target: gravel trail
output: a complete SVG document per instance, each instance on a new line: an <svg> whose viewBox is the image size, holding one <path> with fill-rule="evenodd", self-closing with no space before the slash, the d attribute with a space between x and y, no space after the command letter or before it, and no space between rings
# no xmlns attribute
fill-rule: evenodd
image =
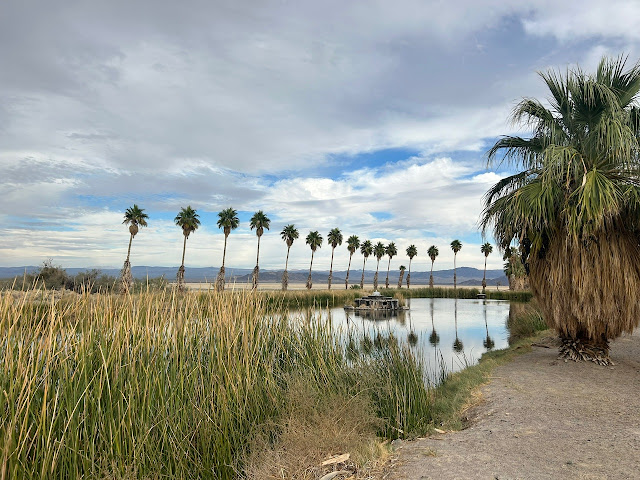
<svg viewBox="0 0 640 480"><path fill-rule="evenodd" d="M616 366L606 367L557 359L557 346L551 338L544 343L548 348L533 346L531 352L518 356L512 361L495 369L489 383L481 387L481 402L466 413L470 419L470 427L460 432L452 432L400 444L391 471L384 477L401 480L442 479L640 479L640 334L621 337L612 343L611 356Z"/></svg>

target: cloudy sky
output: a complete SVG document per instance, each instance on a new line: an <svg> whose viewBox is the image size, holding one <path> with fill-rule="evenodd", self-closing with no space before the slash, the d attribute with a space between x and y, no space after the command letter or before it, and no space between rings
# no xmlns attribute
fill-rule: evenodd
<svg viewBox="0 0 640 480"><path fill-rule="evenodd" d="M487 169L485 151L501 135L516 132L507 116L521 97L547 97L537 71L579 66L592 70L602 55L628 54L631 63L640 57L640 4L634 1L528 2L517 0L414 1L194 0L109 0L4 0L0 16L0 266L37 265L48 257L64 267L119 266L127 252L128 230L121 222L124 210L136 202L150 215L149 225L133 241L132 264L173 266L180 263L183 236L172 220L180 208L189 204L201 214L202 227L187 240L186 266L219 266L224 237L215 224L218 211L230 206L238 210L242 225L229 238L227 266L251 268L255 261L256 236L247 226L254 211L262 209L273 220L261 243L261 267L282 268L287 248L278 235L284 225L293 222L302 234L291 251L290 268L306 268L311 253L302 238L312 229L325 236L332 227L374 241L395 242L402 253L392 261L392 268L409 262L403 252L411 242L419 248L413 269L427 270L426 248L433 243L441 249L435 268L452 268L453 257L448 244L456 237L464 243L457 265L482 267L481 236L477 226L484 192L506 172L504 165ZM316 256L316 268L329 268L330 248L325 244ZM337 268L346 268L348 253L344 244L336 253ZM502 255L489 256L489 268L501 268Z"/></svg>

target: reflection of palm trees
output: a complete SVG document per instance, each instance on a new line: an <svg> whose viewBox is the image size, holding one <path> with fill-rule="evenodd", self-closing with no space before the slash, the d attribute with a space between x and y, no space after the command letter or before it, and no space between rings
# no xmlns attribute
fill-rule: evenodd
<svg viewBox="0 0 640 480"><path fill-rule="evenodd" d="M455 339L453 344L453 348L455 352L459 353L462 352L463 348L463 344L460 340L458 336L457 327L457 298L455 299L454 308L454 312L455 334Z"/></svg>
<svg viewBox="0 0 640 480"><path fill-rule="evenodd" d="M488 331L487 314L486 301L483 301L484 309L484 317L486 332L486 337L483 341L483 346L488 350L494 349L495 343L493 340L490 336Z"/></svg>
<svg viewBox="0 0 640 480"><path fill-rule="evenodd" d="M439 344L440 338L435 329L434 322L434 300L432 297L430 300L430 312L432 324L432 331L429 337L429 341L432 346L435 347Z"/></svg>
<svg viewBox="0 0 640 480"><path fill-rule="evenodd" d="M409 312L407 312L407 315L409 319L409 333L407 338L410 346L416 346L418 341L418 337L414 331L412 325L411 316Z"/></svg>

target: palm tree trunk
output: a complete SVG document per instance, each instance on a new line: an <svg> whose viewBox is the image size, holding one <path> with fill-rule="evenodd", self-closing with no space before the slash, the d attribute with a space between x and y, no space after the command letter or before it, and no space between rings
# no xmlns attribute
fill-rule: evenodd
<svg viewBox="0 0 640 480"><path fill-rule="evenodd" d="M187 235L184 235L183 250L181 265L178 271L177 276L177 286L179 291L185 291L185 282L184 278L185 270L184 263L186 248Z"/></svg>
<svg viewBox="0 0 640 480"><path fill-rule="evenodd" d="M334 256L334 252L335 248L332 248L332 252L330 269L330 273L328 279L328 287L329 291L331 289L332 279L332 272Z"/></svg>
<svg viewBox="0 0 640 480"><path fill-rule="evenodd" d="M432 264L431 268L430 275L429 287L432 288L434 287L433 280L433 271L434 261L432 258Z"/></svg>
<svg viewBox="0 0 640 480"><path fill-rule="evenodd" d="M186 246L187 236L185 235L184 234L183 251L181 265L181 266L184 270L184 262L185 258Z"/></svg>
<svg viewBox="0 0 640 480"><path fill-rule="evenodd" d="M454 253L454 289L458 288L457 287L457 282L456 265L456 259L457 255L458 254Z"/></svg>
<svg viewBox="0 0 640 480"><path fill-rule="evenodd" d="M282 291L286 291L288 287L288 261L291 245L288 245L287 255L286 256L285 269L283 273L282 280Z"/></svg>
<svg viewBox="0 0 640 480"><path fill-rule="evenodd" d="M378 289L378 285L379 267L379 262L380 260L378 258L376 272L374 276L374 291L377 291Z"/></svg>
<svg viewBox="0 0 640 480"><path fill-rule="evenodd" d="M223 257L222 268L226 267L225 266L226 250L227 245L227 241L228 235L225 235L224 247L223 252Z"/></svg>
<svg viewBox="0 0 640 480"><path fill-rule="evenodd" d="M259 278L259 258L260 240L261 236L259 234L258 236L256 264L254 268L252 275L252 289L255 290L257 289Z"/></svg>
<svg viewBox="0 0 640 480"><path fill-rule="evenodd" d="M486 286L486 270L487 260L487 256L485 255L484 271L482 285L482 293L485 294Z"/></svg>
<svg viewBox="0 0 640 480"><path fill-rule="evenodd" d="M391 258L390 256L388 263L388 267L386 279L385 286L385 288L389 288L389 280L390 264Z"/></svg>
<svg viewBox="0 0 640 480"><path fill-rule="evenodd" d="M309 273L307 282L306 287L307 289L311 289L312 287L312 276L311 271L312 273L312 267L314 255L314 251L312 249L312 255L310 265Z"/></svg>
<svg viewBox="0 0 640 480"><path fill-rule="evenodd" d="M363 267L361 280L360 285L361 289L365 288L364 287L365 268L366 264L366 258L365 256L363 263Z"/></svg>
<svg viewBox="0 0 640 480"><path fill-rule="evenodd" d="M133 237L132 233L130 236L130 240L129 242L127 255L126 260L126 262L129 262L130 258L130 254L132 243Z"/></svg>
<svg viewBox="0 0 640 480"><path fill-rule="evenodd" d="M352 258L353 253L350 252L349 262L345 280L345 289L348 289L348 283L350 270L350 266Z"/></svg>
<svg viewBox="0 0 640 480"><path fill-rule="evenodd" d="M407 285L407 289L410 289L410 280L411 266L412 258L410 258L409 268L408 269L408 273L406 281Z"/></svg>
<svg viewBox="0 0 640 480"><path fill-rule="evenodd" d="M228 234L225 234L225 239L224 244L222 265L220 269L216 280L215 287L216 291L223 291L225 284L225 265L226 251Z"/></svg>

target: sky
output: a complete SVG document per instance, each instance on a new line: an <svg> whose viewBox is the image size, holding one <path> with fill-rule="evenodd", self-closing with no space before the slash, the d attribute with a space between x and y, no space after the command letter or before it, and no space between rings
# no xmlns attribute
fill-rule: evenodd
<svg viewBox="0 0 640 480"><path fill-rule="evenodd" d="M125 258L130 234L122 222L125 209L136 203L149 215L149 224L133 239L132 265L179 266L184 237L172 219L187 204L198 210L203 225L187 240L186 267L220 266L225 235L215 226L219 210L236 208L242 225L229 236L226 265L251 269L255 264L257 238L249 228L249 217L260 209L272 220L260 243L260 268L282 269L287 249L279 234L285 224L295 224L301 233L291 250L289 268L308 268L311 253L303 237L317 229L326 240L314 259L314 269L328 269L332 256L325 235L338 226L344 235L396 244L399 251L390 268L409 264L404 250L412 243L419 249L411 269L426 270L431 266L425 250L432 244L440 249L435 269L453 268L452 239L463 242L456 265L483 268L480 244L494 241L490 231L484 238L478 227L484 193L510 170L508 164L487 165L486 152L501 135L526 133L508 117L522 97L545 99L548 95L537 72L578 66L591 72L603 55L627 54L631 65L640 58L640 3L633 1L517 1L494 0L442 1L408 0L324 1L114 0L4 0L0 14L0 266L40 265L47 257L63 267L120 266ZM349 258L345 243L335 250L334 268L346 269ZM502 268L502 255L497 251L488 257L487 268Z"/></svg>

